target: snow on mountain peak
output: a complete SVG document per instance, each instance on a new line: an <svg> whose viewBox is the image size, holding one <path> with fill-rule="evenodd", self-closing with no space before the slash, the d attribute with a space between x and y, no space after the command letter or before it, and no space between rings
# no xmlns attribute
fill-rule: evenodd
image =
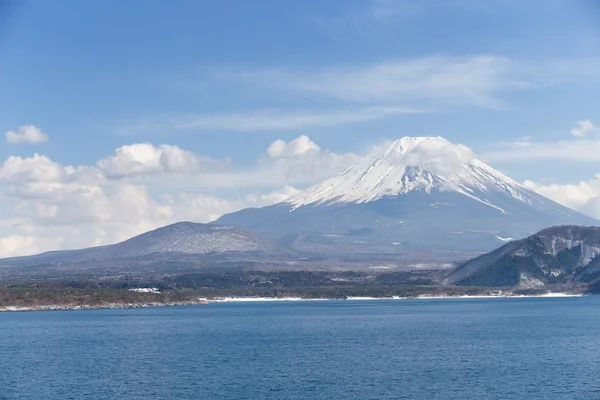
<svg viewBox="0 0 600 400"><path fill-rule="evenodd" d="M394 142L387 147L384 158L389 157L393 164L399 167L404 167L408 166L424 168L437 175L444 177L453 175L460 172L466 164L474 158L473 152L467 146L453 144L447 140L441 137L404 137Z"/></svg>
<svg viewBox="0 0 600 400"><path fill-rule="evenodd" d="M425 142L429 142L441 144L450 144L450 142L444 138L439 136L437 137L415 137L407 136L396 140L390 143L383 146L387 152L395 151L399 153L411 151L412 150L419 145Z"/></svg>
<svg viewBox="0 0 600 400"><path fill-rule="evenodd" d="M530 192L514 181L476 159L471 149L466 146L452 143L441 137L405 137L375 149L371 154L349 167L337 176L314 186L285 201L294 208L310 204L359 203L374 201L386 196L397 196L416 190L430 193L434 190L457 192L503 212L502 208L493 204L485 194L489 192L499 193L527 203L531 203Z"/></svg>

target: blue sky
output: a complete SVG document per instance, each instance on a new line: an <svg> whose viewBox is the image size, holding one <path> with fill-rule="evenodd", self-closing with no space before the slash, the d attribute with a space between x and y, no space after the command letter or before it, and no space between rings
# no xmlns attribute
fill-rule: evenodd
<svg viewBox="0 0 600 400"><path fill-rule="evenodd" d="M5 140L0 147L0 160L13 160L0 169L6 211L0 212L0 239L9 254L110 242L178 218L206 220L244 206L265 204L330 175L378 143L406 136L440 136L471 147L481 158L518 181L573 208L598 216L600 157L598 93L600 72L600 6L596 1L400 0L322 1L69 1L26 1L0 3L0 133L37 132L39 140ZM148 205L126 229L117 208L123 198L139 198ZM268 148L278 139L291 146L274 158ZM80 242L69 238L83 228L98 233ZM177 208L190 206L202 208L203 212L182 214ZM78 194L58 196L46 186ZM569 133L583 120L581 136ZM47 177L46 168L56 168L56 180ZM298 152L311 156L301 160Z"/></svg>

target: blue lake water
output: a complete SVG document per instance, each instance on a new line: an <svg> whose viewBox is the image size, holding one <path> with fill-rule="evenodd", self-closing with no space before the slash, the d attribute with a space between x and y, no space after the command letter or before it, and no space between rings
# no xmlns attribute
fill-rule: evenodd
<svg viewBox="0 0 600 400"><path fill-rule="evenodd" d="M217 304L205 306L116 310L0 313L0 399L167 399L587 399L600 399L600 297L578 298L486 299L371 301L347 301Z"/></svg>

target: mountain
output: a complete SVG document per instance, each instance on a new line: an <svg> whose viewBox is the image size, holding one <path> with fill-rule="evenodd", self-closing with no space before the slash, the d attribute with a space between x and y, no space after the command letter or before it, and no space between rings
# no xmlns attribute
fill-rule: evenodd
<svg viewBox="0 0 600 400"><path fill-rule="evenodd" d="M110 261L142 258L146 257L176 259L180 257L200 257L234 255L250 255L283 258L290 254L288 250L245 229L229 226L212 225L188 222L180 222L150 231L117 244L76 250L56 251L30 256L9 258L0 260L0 265L28 265L48 263L64 263Z"/></svg>
<svg viewBox="0 0 600 400"><path fill-rule="evenodd" d="M441 259L449 260L470 258L474 253L486 252L512 239L527 236L548 226L564 224L593 225L599 222L560 205L526 188L480 161L471 157L465 146L455 145L440 137L405 137L379 149L329 180L316 185L285 201L268 207L245 209L222 217L214 223L244 227L300 252L337 254L347 258L399 257L423 261Z"/></svg>
<svg viewBox="0 0 600 400"><path fill-rule="evenodd" d="M541 287L548 284L553 284L575 282L590 282L600 277L600 228L596 227L564 226L558 226L545 229L527 238L509 243L487 254L482 255L459 266L447 277L446 282L462 285L477 286L518 286L528 288Z"/></svg>

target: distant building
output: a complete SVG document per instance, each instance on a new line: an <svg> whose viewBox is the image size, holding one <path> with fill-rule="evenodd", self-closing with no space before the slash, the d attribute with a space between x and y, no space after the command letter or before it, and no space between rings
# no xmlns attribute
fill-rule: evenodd
<svg viewBox="0 0 600 400"><path fill-rule="evenodd" d="M143 293L160 293L160 290L157 288L131 288L133 289L129 289L129 291Z"/></svg>

